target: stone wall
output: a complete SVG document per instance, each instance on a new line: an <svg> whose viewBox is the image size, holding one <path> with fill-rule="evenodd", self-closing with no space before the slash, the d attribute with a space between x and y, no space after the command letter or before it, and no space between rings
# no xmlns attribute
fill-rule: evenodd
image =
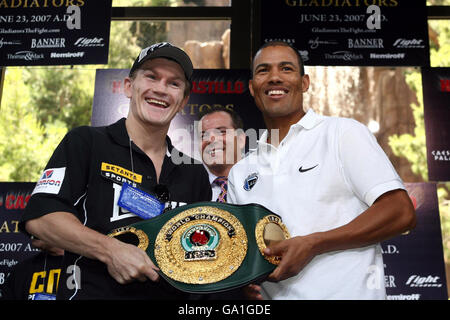
<svg viewBox="0 0 450 320"><path fill-rule="evenodd" d="M184 49L192 59L193 64L195 68L204 69L218 69L222 68L229 69L230 65L229 59L230 35L230 31L228 28L220 38L220 41L215 41L201 42L197 40L189 40L184 43Z"/></svg>

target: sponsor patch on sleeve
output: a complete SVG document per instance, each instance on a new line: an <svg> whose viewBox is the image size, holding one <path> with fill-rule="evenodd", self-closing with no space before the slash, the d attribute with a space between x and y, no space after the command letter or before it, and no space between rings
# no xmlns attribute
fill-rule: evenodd
<svg viewBox="0 0 450 320"><path fill-rule="evenodd" d="M39 193L58 194L59 192L65 176L65 172L66 168L64 167L62 168L53 168L44 170L43 174L37 183L32 193L32 194Z"/></svg>

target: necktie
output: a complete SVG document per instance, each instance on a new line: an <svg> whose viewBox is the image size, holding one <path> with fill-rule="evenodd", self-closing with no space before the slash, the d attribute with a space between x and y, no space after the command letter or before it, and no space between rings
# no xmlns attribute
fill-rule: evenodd
<svg viewBox="0 0 450 320"><path fill-rule="evenodd" d="M226 202L227 186L227 177L223 176L219 176L221 177L217 177L213 182L214 183L219 186L220 186L221 190L221 191L216 201L217 202Z"/></svg>

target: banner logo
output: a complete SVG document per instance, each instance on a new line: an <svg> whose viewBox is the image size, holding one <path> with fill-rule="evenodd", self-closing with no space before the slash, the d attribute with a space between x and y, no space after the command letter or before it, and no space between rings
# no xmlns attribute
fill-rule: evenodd
<svg viewBox="0 0 450 320"><path fill-rule="evenodd" d="M4 40L4 38L1 38L0 41L0 48L4 47L2 46L11 45L21 45L21 41L15 40Z"/></svg>
<svg viewBox="0 0 450 320"><path fill-rule="evenodd" d="M85 53L86 52L69 52L63 53L53 52L50 54L50 58L80 58L84 57Z"/></svg>
<svg viewBox="0 0 450 320"><path fill-rule="evenodd" d="M8 54L7 57L10 60L14 59L21 60L32 61L37 60L44 59L44 54L36 54L35 52L31 51L20 51L13 54Z"/></svg>
<svg viewBox="0 0 450 320"><path fill-rule="evenodd" d="M441 278L438 276L433 276L429 275L427 276L411 275L405 284L411 287L442 287L442 283L441 283L437 281Z"/></svg>
<svg viewBox="0 0 450 320"><path fill-rule="evenodd" d="M33 38L31 44L31 48L64 48L65 46L65 38L47 38L37 39Z"/></svg>
<svg viewBox="0 0 450 320"><path fill-rule="evenodd" d="M354 49L352 48L362 49L360 48L367 49L373 49L384 48L383 39L378 38L370 39L356 38L358 39L348 39L348 48Z"/></svg>
<svg viewBox="0 0 450 320"><path fill-rule="evenodd" d="M394 42L393 46L397 48L425 48L424 41L424 40L413 39L409 40L401 38L399 38Z"/></svg>
<svg viewBox="0 0 450 320"><path fill-rule="evenodd" d="M325 59L332 59L348 61L361 60L363 59L363 55L361 54L357 54L347 51L337 51L330 54L326 53L325 55Z"/></svg>
<svg viewBox="0 0 450 320"><path fill-rule="evenodd" d="M80 37L82 38L78 38L77 41L75 41L74 45L78 47L103 47L106 45L102 42L104 41L103 38L95 38L97 37L92 38Z"/></svg>

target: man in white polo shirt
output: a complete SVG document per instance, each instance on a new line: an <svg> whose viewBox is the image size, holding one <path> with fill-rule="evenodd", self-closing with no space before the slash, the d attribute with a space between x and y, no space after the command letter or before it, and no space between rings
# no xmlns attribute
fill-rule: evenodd
<svg viewBox="0 0 450 320"><path fill-rule="evenodd" d="M228 189L228 202L237 204L258 203L281 216L291 235L290 239L282 241L265 249L265 255L281 256L280 264L262 285L250 285L247 291L251 298L288 299L385 299L384 268L379 242L414 228L416 222L414 209L400 178L373 136L364 125L350 119L320 116L310 109L306 114L303 109L303 94L309 88L309 76L305 75L302 60L296 49L283 42L268 42L258 51L253 61L252 69L253 77L249 84L250 91L263 115L268 130L260 138L257 148L232 168L229 174Z"/></svg>

